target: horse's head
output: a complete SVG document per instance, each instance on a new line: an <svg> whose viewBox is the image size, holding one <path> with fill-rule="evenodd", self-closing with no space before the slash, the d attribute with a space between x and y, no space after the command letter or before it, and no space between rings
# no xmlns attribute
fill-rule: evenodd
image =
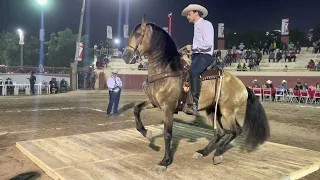
<svg viewBox="0 0 320 180"><path fill-rule="evenodd" d="M146 14L144 17L142 20L141 24L138 24L131 33L129 39L128 44L124 52L123 58L126 64L132 64L136 63L137 59L148 52L151 46L150 41L151 41L152 33L152 27L148 25L147 24Z"/></svg>

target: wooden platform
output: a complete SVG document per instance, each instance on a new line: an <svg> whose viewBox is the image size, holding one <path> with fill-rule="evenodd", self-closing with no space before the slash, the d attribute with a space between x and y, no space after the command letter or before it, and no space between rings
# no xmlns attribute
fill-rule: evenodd
<svg viewBox="0 0 320 180"><path fill-rule="evenodd" d="M248 153L241 152L234 141L234 147L224 154L224 163L215 166L212 162L213 153L209 156L199 160L191 158L195 151L204 147L212 136L212 131L180 123L174 123L174 146L177 147L173 164L165 172L158 174L154 169L157 163L162 159L164 146L162 133L163 125L157 125L149 126L146 128L152 130L154 136L158 136L155 141L155 145L161 147L160 151L156 151L148 147L150 143L133 128L129 129L76 135L19 142L16 143L17 148L54 179L69 180L105 180L112 179L116 180L129 179L149 179L153 180L162 179L181 179L185 180L198 179L223 180L253 180L257 179L270 180L282 179L293 180L304 176L319 169L320 163L320 152L293 147L267 142L258 150L254 152Z"/></svg>

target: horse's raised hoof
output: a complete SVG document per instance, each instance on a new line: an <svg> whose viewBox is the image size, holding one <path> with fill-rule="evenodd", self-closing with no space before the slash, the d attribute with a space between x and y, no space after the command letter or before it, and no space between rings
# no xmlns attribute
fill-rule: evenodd
<svg viewBox="0 0 320 180"><path fill-rule="evenodd" d="M193 158L197 159L201 159L203 156L201 153L195 152L193 156Z"/></svg>
<svg viewBox="0 0 320 180"><path fill-rule="evenodd" d="M155 168L155 170L157 173L161 173L166 171L167 167L165 166L157 165Z"/></svg>
<svg viewBox="0 0 320 180"><path fill-rule="evenodd" d="M148 129L145 137L150 141L152 140L152 131L149 130Z"/></svg>
<svg viewBox="0 0 320 180"><path fill-rule="evenodd" d="M216 165L220 164L223 160L223 156L222 155L220 156L214 156L213 160L213 164Z"/></svg>

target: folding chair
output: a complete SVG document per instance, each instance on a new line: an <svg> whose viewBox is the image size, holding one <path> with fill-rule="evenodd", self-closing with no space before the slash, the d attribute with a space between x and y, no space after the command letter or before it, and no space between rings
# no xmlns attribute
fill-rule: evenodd
<svg viewBox="0 0 320 180"><path fill-rule="evenodd" d="M252 88L254 94L259 97L260 100L262 100L262 89L260 88Z"/></svg>
<svg viewBox="0 0 320 180"><path fill-rule="evenodd" d="M319 103L320 104L320 90L316 90L314 94L313 98L310 99L310 100L311 105L314 101L315 104ZM317 101L318 99L319 101Z"/></svg>
<svg viewBox="0 0 320 180"><path fill-rule="evenodd" d="M275 100L276 102L281 101L285 101L286 100L286 96L287 94L285 89L282 89L276 88ZM278 99L279 97L279 101Z"/></svg>
<svg viewBox="0 0 320 180"><path fill-rule="evenodd" d="M300 103L300 100L299 102L300 95L299 91L295 91L291 88L289 89L288 102L292 103L294 101Z"/></svg>
<svg viewBox="0 0 320 180"><path fill-rule="evenodd" d="M300 99L298 100L302 101L300 100L305 99L306 102L304 103L306 104L309 102L307 101L311 99L310 98L308 90L300 90Z"/></svg>
<svg viewBox="0 0 320 180"><path fill-rule="evenodd" d="M263 99L265 102L265 97L269 97L270 101L272 101L272 96L271 92L272 92L271 88L265 88L261 89L263 90Z"/></svg>

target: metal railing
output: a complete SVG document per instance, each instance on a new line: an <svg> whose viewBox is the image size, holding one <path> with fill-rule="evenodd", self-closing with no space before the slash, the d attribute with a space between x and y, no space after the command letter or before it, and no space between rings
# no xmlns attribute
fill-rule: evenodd
<svg viewBox="0 0 320 180"><path fill-rule="evenodd" d="M70 74L70 68L64 67L48 67L46 66L42 68L38 67L28 67L22 66L24 67L18 66L0 66L0 73L10 74L19 73L26 74L30 74L32 70L33 71L36 73L51 74Z"/></svg>

